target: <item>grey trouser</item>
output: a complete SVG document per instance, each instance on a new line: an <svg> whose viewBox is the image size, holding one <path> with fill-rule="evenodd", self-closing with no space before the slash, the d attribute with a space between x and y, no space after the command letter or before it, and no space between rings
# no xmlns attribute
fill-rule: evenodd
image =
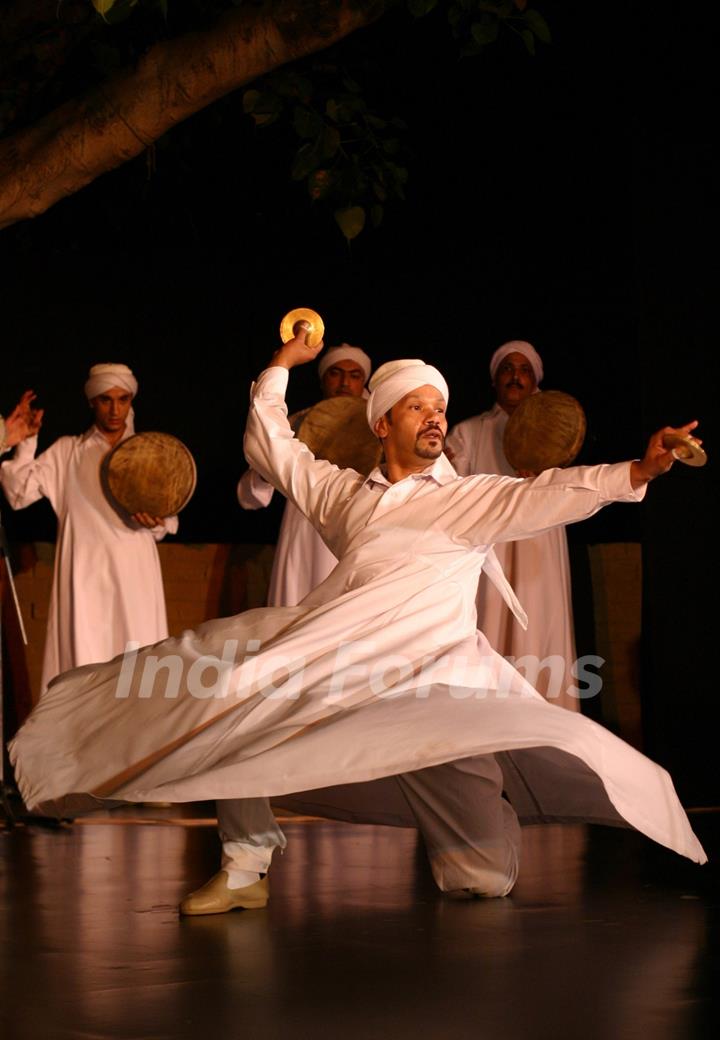
<svg viewBox="0 0 720 1040"><path fill-rule="evenodd" d="M502 795L502 773L493 755L485 755L455 761L395 776L412 810L425 843L435 881L443 891L471 888L479 894L490 897L507 895L517 880L521 839L516 813ZM286 840L265 798L218 801L217 808L220 834L223 845L223 867L262 872L268 871L274 849L286 847Z"/></svg>

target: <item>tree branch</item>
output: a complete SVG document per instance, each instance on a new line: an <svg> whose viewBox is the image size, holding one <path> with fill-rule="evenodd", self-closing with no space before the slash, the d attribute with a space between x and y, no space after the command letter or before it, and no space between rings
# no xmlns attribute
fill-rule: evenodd
<svg viewBox="0 0 720 1040"><path fill-rule="evenodd" d="M128 70L78 99L66 103L35 124L0 142L0 228L41 214L62 198L74 193L104 173L137 156L166 131L224 95L289 62L324 49L380 17L388 5L379 0L270 0L260 6L244 5L224 15L210 31L193 33L152 46L134 69Z"/></svg>

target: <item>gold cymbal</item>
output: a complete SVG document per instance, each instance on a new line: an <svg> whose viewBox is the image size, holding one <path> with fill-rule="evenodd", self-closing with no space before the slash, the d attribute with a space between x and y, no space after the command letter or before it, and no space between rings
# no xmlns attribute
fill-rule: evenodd
<svg viewBox="0 0 720 1040"><path fill-rule="evenodd" d="M683 436L679 434L666 434L663 438L663 444L668 449L672 449L672 453L675 459L687 465L695 467L705 466L707 459L706 453L696 438L689 435Z"/></svg>
<svg viewBox="0 0 720 1040"><path fill-rule="evenodd" d="M280 336L284 343L296 336L300 330L298 322L306 322L309 327L307 342L309 346L315 347L322 341L324 333L324 322L317 312L308 308L297 308L285 314L280 323Z"/></svg>

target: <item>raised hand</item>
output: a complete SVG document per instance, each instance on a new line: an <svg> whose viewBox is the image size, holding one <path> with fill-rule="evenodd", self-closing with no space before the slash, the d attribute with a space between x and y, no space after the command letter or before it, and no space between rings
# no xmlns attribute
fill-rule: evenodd
<svg viewBox="0 0 720 1040"><path fill-rule="evenodd" d="M36 409L31 406L36 397L33 390L26 390L13 410L5 419L5 441L7 446L11 447L38 433L41 426L44 413L44 409Z"/></svg>
<svg viewBox="0 0 720 1040"><path fill-rule="evenodd" d="M273 355L272 364L289 369L298 365L314 360L323 348L324 344L322 340L314 346L310 346L307 342L307 337L310 327L306 322L300 322L299 325L307 327L301 329L295 337L284 343Z"/></svg>

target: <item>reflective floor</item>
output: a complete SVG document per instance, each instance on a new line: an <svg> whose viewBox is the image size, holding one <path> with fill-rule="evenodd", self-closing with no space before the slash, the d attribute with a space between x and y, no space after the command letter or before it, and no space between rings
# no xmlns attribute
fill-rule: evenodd
<svg viewBox="0 0 720 1040"><path fill-rule="evenodd" d="M718 1035L712 1004L718 961L718 898L716 866L695 867L632 832L614 829L548 826L525 829L522 874L511 898L491 901L455 902L436 891L414 831L299 819L284 822L289 849L273 863L269 908L204 918L179 919L176 902L216 870L219 845L209 818L214 807L204 804L169 808L128 807L57 830L23 824L0 834L0 1034L4 1040L101 1040L331 1038L539 1040L687 1040ZM720 851L720 814L700 814L692 822L710 852Z"/></svg>

